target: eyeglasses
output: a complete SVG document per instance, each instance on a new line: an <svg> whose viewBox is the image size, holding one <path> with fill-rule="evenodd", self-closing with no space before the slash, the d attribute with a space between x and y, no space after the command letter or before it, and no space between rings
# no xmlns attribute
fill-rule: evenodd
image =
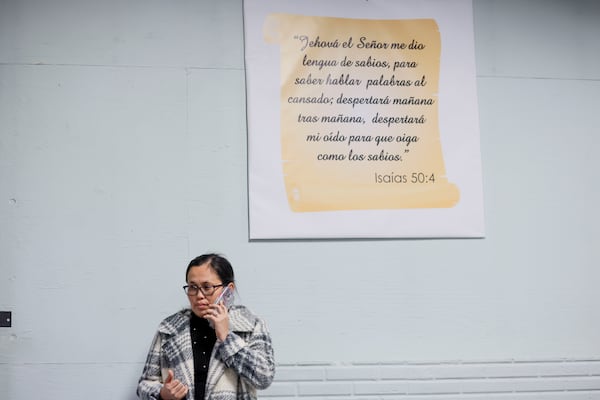
<svg viewBox="0 0 600 400"><path fill-rule="evenodd" d="M209 296L213 294L215 294L214 293L218 287L222 287L226 284L197 286L198 285L187 285L183 286L183 288L185 292L188 296L193 296L197 295L199 291L205 296Z"/></svg>

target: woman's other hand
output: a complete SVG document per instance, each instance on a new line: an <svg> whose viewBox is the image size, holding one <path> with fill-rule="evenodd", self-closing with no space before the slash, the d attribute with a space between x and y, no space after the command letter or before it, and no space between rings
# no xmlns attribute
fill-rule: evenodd
<svg viewBox="0 0 600 400"><path fill-rule="evenodd" d="M179 400L184 398L188 392L188 387L175 378L174 380L174 375L173 371L169 368L167 378L164 383L160 391L160 396L162 400Z"/></svg>

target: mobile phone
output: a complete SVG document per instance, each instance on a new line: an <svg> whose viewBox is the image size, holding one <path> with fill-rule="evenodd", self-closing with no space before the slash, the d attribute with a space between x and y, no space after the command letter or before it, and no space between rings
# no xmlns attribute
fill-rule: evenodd
<svg viewBox="0 0 600 400"><path fill-rule="evenodd" d="M215 301L214 304L219 304L221 301L228 308L233 304L234 298L234 294L230 287L226 286L223 290L222 292Z"/></svg>

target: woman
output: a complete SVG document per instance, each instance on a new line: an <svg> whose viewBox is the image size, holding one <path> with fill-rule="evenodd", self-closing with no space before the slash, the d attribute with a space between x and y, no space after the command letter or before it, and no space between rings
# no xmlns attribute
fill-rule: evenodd
<svg viewBox="0 0 600 400"><path fill-rule="evenodd" d="M275 368L271 338L264 321L253 314L244 306L227 304L228 296L218 297L226 290L232 293L235 288L234 275L231 265L225 258L217 254L205 254L192 260L187 267L185 289L191 308L173 314L161 322L150 348L137 390L138 397L144 400L178 400L182 399L195 400L213 399L226 400L256 399L256 389L266 389L272 382Z"/></svg>

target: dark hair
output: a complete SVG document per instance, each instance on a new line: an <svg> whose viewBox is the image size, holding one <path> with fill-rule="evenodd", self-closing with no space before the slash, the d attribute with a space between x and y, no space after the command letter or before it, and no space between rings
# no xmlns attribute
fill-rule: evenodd
<svg viewBox="0 0 600 400"><path fill-rule="evenodd" d="M186 270L186 276L185 278L187 282L188 273L192 267L201 266L207 263L211 269L216 272L220 279L221 279L222 283L226 285L234 281L234 272L232 267L229 261L221 255L213 253L209 253L197 257L191 260Z"/></svg>

